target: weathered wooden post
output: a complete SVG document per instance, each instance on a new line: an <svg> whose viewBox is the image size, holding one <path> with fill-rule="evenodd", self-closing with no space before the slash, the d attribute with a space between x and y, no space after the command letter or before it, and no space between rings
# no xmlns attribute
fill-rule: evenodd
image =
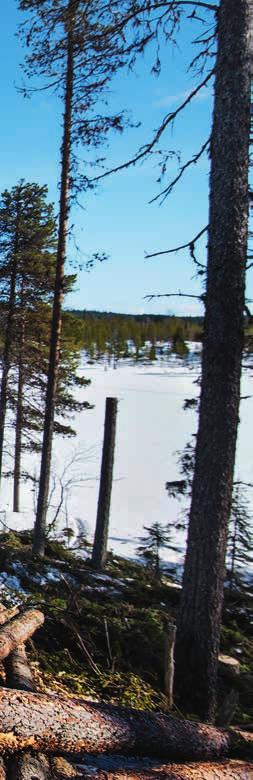
<svg viewBox="0 0 253 780"><path fill-rule="evenodd" d="M164 691L167 698L167 709L171 709L173 705L173 695L174 673L174 651L176 635L176 626L168 621L165 630L164 655Z"/></svg>
<svg viewBox="0 0 253 780"><path fill-rule="evenodd" d="M106 563L110 509L114 459L116 431L117 403L117 398L107 396L106 400L105 419L103 449L100 479L100 483L97 513L95 533L92 556L92 565L98 569L103 569Z"/></svg>

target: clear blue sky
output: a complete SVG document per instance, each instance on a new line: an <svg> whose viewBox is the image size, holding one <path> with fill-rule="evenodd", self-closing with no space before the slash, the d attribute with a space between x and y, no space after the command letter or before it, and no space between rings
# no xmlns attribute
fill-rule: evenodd
<svg viewBox="0 0 253 780"><path fill-rule="evenodd" d="M181 290L197 294L201 288L187 252L151 260L144 259L145 251L151 252L184 243L199 231L208 222L208 187L209 161L204 157L198 166L188 174L162 206L147 203L158 191L156 180L158 174L152 161L104 180L96 192L86 193L81 200L85 211L74 207L70 218L75 224L76 241L85 255L101 249L110 255L110 260L96 266L90 273L79 271L75 292L65 301L71 307L129 312L199 313L203 310L196 300L162 299L150 303L142 299L146 294ZM20 66L25 53L15 35L20 17L15 0L7 0L2 15L0 57L1 122L0 127L0 153L1 191L16 184L20 178L49 185L49 198L58 206L59 150L61 134L61 104L54 94L42 93L26 101L14 87L21 84L23 78ZM133 119L142 121L141 128L128 130L120 137L111 137L107 157L113 165L127 159L151 137L166 112L174 109L185 93L195 85L197 79L186 72L185 63L194 52L190 42L199 31L198 24L191 22L180 37L178 49L168 47L163 52L163 68L159 79L150 76L151 61L150 54L138 62L137 74L122 73L114 80L112 97L113 105L132 112ZM208 137L212 107L211 87L205 89L164 137L162 143L163 148L181 150L183 160L198 150L198 146ZM75 258L74 248L69 247L69 258ZM177 169L173 161L169 170L174 175ZM201 247L202 259L205 252L205 240Z"/></svg>

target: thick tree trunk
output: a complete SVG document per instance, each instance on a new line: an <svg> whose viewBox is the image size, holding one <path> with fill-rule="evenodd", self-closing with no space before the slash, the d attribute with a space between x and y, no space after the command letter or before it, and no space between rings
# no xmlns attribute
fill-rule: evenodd
<svg viewBox="0 0 253 780"><path fill-rule="evenodd" d="M57 385L59 361L62 315L62 305L64 294L64 269L66 250L67 231L69 202L69 185L71 149L72 102L73 92L73 69L74 65L73 38L72 34L76 0L69 0L67 19L67 53L65 99L64 127L63 132L61 171L61 183L60 206L55 285L52 318L50 348L45 410L40 477L36 520L35 524L33 550L34 554L43 556L45 548L45 534L50 475L54 420L55 401Z"/></svg>
<svg viewBox="0 0 253 780"><path fill-rule="evenodd" d="M17 400L16 415L15 438L14 474L13 487L13 512L20 512L20 490L21 468L22 435L23 421L23 399L24 379L23 364L25 331L24 316L23 314L20 329L20 342L19 349L18 372L18 387Z"/></svg>
<svg viewBox="0 0 253 780"><path fill-rule="evenodd" d="M127 755L150 756L187 761L224 759L228 757L246 758L252 754L253 742L253 735L231 729L227 731L199 723L174 719L161 713L153 714L104 704L90 703L58 696L21 692L4 689L0 691L0 754L7 750L14 751L29 749L50 752L55 751L97 753L121 753Z"/></svg>
<svg viewBox="0 0 253 780"><path fill-rule="evenodd" d="M44 616L40 611L30 609L21 616L13 618L11 622L5 625L0 628L0 660L4 659L21 644L27 641L44 622Z"/></svg>
<svg viewBox="0 0 253 780"><path fill-rule="evenodd" d="M23 690L32 692L36 692L36 687L28 660L24 644L21 644L7 656L4 663L6 675L6 684L7 688L12 688L18 690Z"/></svg>
<svg viewBox="0 0 253 780"><path fill-rule="evenodd" d="M132 768L120 768L120 759L119 761L119 769L113 769L112 771L96 770L92 767L78 766L78 771L81 773L72 776L77 778L89 780L252 780L253 764L236 761L228 761L217 763L178 764L162 765L149 768L136 769ZM63 780L72 775L68 775L63 772L56 775L57 780Z"/></svg>
<svg viewBox="0 0 253 780"><path fill-rule="evenodd" d="M211 151L210 208L206 302L199 425L196 449L196 459L180 615L178 625L176 648L176 687L181 703L187 706L187 712L196 712L202 719L214 720L216 704L216 685L228 520L230 515L237 431L239 415L241 365L242 356L245 273L247 248L249 139L250 119L250 0L221 0L218 15L218 50L216 68L215 97Z"/></svg>
<svg viewBox="0 0 253 780"><path fill-rule="evenodd" d="M97 515L95 533L92 556L92 565L98 569L103 569L106 563L110 512L111 494L112 487L114 458L116 431L117 405L117 398L107 397L106 400L105 419L103 449L102 458Z"/></svg>

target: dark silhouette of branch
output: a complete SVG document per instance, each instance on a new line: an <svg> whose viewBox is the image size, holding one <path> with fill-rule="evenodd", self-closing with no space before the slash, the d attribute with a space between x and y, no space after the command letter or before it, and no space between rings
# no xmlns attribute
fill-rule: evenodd
<svg viewBox="0 0 253 780"><path fill-rule="evenodd" d="M184 249L189 248L191 256L196 265L200 267L203 270L199 273L205 272L205 266L196 259L195 252L195 245L198 240L207 232L209 226L207 225L191 240L182 245L180 245L171 249L160 251L150 254L145 255L146 259L148 259L162 255L169 254L184 250Z"/></svg>
<svg viewBox="0 0 253 780"><path fill-rule="evenodd" d="M143 297L146 299L150 301L154 299L154 298L158 298L167 297L167 298L172 297L178 297L191 298L196 299L204 303L205 301L205 296L204 294L200 295L189 294L183 293L180 290L176 293L152 294L149 294Z"/></svg>
<svg viewBox="0 0 253 780"><path fill-rule="evenodd" d="M174 187L182 177L187 168L197 163L208 147L210 142L210 136L198 152L180 168L179 172L173 181L172 181L160 192L149 201L150 204L156 201L160 201L160 206L164 202L166 198L172 191Z"/></svg>
<svg viewBox="0 0 253 780"><path fill-rule="evenodd" d="M185 99L175 110L166 115L151 141L143 147L141 147L138 153L134 157L127 161L114 167L107 171L93 178L92 182L98 181L108 176L121 170L126 169L135 164L142 159L150 154L160 139L166 129L177 117L199 92L210 80L214 73L214 68L207 75L188 95Z"/></svg>

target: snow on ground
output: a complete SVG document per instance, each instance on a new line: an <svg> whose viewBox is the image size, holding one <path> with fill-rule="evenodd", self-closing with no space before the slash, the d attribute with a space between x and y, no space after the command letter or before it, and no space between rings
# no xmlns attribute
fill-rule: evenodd
<svg viewBox="0 0 253 780"><path fill-rule="evenodd" d="M74 423L77 434L75 441L56 437L54 449L54 470L59 473L76 450L80 462L74 464L75 485L68 497L68 522L77 534L84 524L92 537L95 525L103 435L105 403L106 396L118 397L118 414L114 477L112 496L110 530L110 548L119 554L134 557L144 527L156 521L166 524L167 520L176 520L185 504L167 497L165 481L179 478L176 452L181 450L196 428L196 414L193 410L183 411L184 398L197 397L199 390L196 381L199 375L199 365L192 353L186 363L175 358L169 364L164 361L143 365L121 361L116 369L100 363L89 365L83 361L82 373L92 381L88 389L80 391L79 398L94 404L96 408L79 414ZM253 425L253 397L242 401L236 472L240 480L253 481L252 429ZM33 500L25 483L23 490L23 513L18 515L11 512L11 496L10 485L5 484L1 508L7 510L4 520L11 528L32 527L34 520ZM242 389L242 396L250 396L252 389L252 379L249 372L245 372ZM165 551L165 558L171 561L177 561L179 554ZM30 461L30 468L34 470L34 456ZM80 476L84 480L80 485ZM64 518L61 524L66 525Z"/></svg>

